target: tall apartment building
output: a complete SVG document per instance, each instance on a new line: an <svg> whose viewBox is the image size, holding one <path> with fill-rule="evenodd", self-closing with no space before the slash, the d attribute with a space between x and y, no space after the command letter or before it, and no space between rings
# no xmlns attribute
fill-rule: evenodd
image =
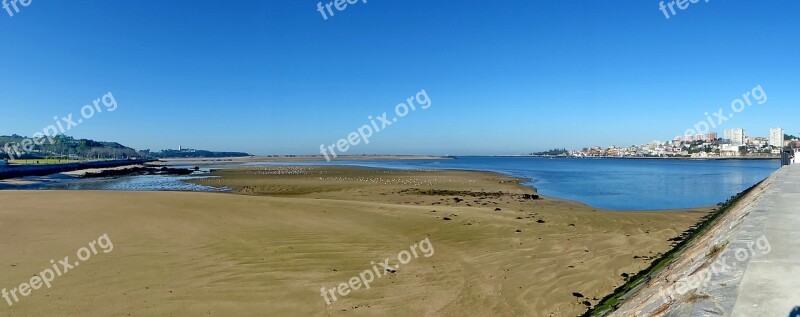
<svg viewBox="0 0 800 317"><path fill-rule="evenodd" d="M776 147L782 148L784 143L784 130L781 128L771 128L769 134L769 145Z"/></svg>
<svg viewBox="0 0 800 317"><path fill-rule="evenodd" d="M724 130L724 139L730 140L730 144L736 146L745 145L747 137L745 129L738 128L734 128L736 129Z"/></svg>
<svg viewBox="0 0 800 317"><path fill-rule="evenodd" d="M736 146L745 145L746 137L746 132L744 129L738 128L734 128L736 129L726 130L726 134L730 135L731 144Z"/></svg>

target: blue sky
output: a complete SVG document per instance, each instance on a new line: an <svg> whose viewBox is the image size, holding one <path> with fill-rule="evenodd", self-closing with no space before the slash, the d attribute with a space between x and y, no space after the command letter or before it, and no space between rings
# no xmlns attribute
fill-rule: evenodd
<svg viewBox="0 0 800 317"><path fill-rule="evenodd" d="M368 122L367 117L393 111L395 105L425 88L432 102L430 109L415 111L373 137L369 145L352 146L348 154L445 154L456 155L519 154L556 147L579 148L596 145L628 145L673 138L705 118L704 114L725 107L758 84L764 86L769 102L752 106L717 129L742 127L751 135L766 136L769 127L780 126L793 133L799 132L800 102L800 19L800 2L789 0L758 2L739 0L713 1L694 4L667 20L655 0L585 1L359 1L324 21L315 1L199 1L181 0L154 2L112 1L34 1L12 17L0 10L0 133L30 135L53 122L53 117L79 113L82 106L111 91L119 105L116 111L99 114L67 132L76 137L115 141L140 149L187 147L269 154L318 154L320 144L332 144Z"/></svg>

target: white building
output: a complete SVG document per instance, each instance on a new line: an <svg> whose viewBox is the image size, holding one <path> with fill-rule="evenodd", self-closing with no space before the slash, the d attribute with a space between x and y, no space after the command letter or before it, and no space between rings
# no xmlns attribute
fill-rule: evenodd
<svg viewBox="0 0 800 317"><path fill-rule="evenodd" d="M769 145L776 147L782 148L784 143L784 130L781 128L771 128L769 134Z"/></svg>
<svg viewBox="0 0 800 317"><path fill-rule="evenodd" d="M792 164L800 164L800 148L795 148L794 150L794 154L792 160Z"/></svg>
<svg viewBox="0 0 800 317"><path fill-rule="evenodd" d="M726 157L733 157L740 156L740 148L741 147L730 144L726 144L721 146L720 151L720 155Z"/></svg>
<svg viewBox="0 0 800 317"><path fill-rule="evenodd" d="M747 139L747 143L748 145L752 145L761 148L766 147L766 146L770 145L770 140L765 138L760 137L756 137L754 138L749 138Z"/></svg>
<svg viewBox="0 0 800 317"><path fill-rule="evenodd" d="M747 144L745 143L746 139L746 132L745 130L740 128L735 128L737 129L731 129L730 132L730 136L731 144L737 146ZM727 130L726 133L727 135Z"/></svg>

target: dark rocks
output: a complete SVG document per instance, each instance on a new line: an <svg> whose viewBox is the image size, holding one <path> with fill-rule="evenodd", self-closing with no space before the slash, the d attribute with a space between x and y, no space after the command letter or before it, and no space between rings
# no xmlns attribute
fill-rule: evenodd
<svg viewBox="0 0 800 317"><path fill-rule="evenodd" d="M505 196L511 197L515 199L532 200L538 199L541 197L536 194L513 194L500 191L498 192L487 192L483 191L479 192L471 191L437 190L432 189L428 190L412 189L406 189L398 192L402 194L415 194L435 196L456 196L475 197L483 199L488 198L499 198Z"/></svg>
<svg viewBox="0 0 800 317"><path fill-rule="evenodd" d="M104 170L99 172L89 173L85 173L84 178L116 177L119 176L146 175L188 175L194 172L192 169L182 169L163 167L159 168L147 167L131 167L131 168L111 170Z"/></svg>

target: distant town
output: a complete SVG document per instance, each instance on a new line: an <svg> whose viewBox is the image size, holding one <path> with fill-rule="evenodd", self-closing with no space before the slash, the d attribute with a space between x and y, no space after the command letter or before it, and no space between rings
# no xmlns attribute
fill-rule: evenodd
<svg viewBox="0 0 800 317"><path fill-rule="evenodd" d="M0 166L15 162L24 164L29 163L62 163L66 161L108 160L147 159L174 158L209 158L232 157L246 157L252 154L241 152L220 152L186 148L179 146L177 150L170 149L159 151L152 151L148 149L139 151L116 142L97 141L88 139L78 139L68 136L60 135L49 138L33 139L15 134L10 136L0 136Z"/></svg>
<svg viewBox="0 0 800 317"><path fill-rule="evenodd" d="M748 136L746 130L739 128L734 129L724 130L722 137L714 132L689 136L678 136L669 141L654 141L647 144L627 146L610 146L605 148L598 146L577 150L557 149L544 152L531 153L535 156L609 157L642 157L683 158L780 158L783 149L800 149L800 138L786 134L783 128L772 128L766 137Z"/></svg>

